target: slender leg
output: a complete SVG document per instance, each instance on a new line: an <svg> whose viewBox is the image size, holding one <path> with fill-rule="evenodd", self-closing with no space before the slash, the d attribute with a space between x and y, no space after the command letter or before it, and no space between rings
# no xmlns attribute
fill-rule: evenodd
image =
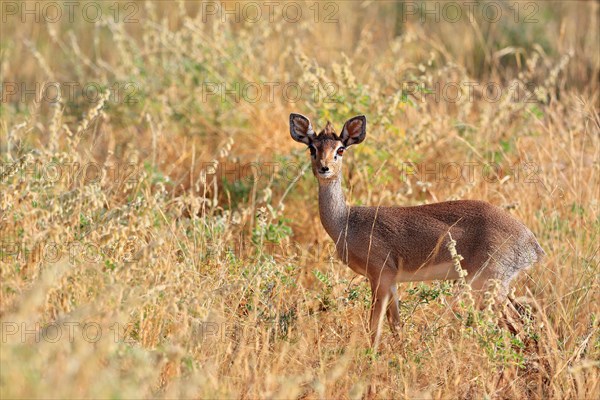
<svg viewBox="0 0 600 400"><path fill-rule="evenodd" d="M387 311L387 305L390 298L390 289L389 285L384 285L382 281L371 281L372 295L372 300L370 320L370 325L371 343L374 348L376 348L380 338L381 330L384 314L384 310Z"/></svg>
<svg viewBox="0 0 600 400"><path fill-rule="evenodd" d="M383 316L383 299L378 298L373 295L373 299L371 307L370 324L371 346L376 347L377 342L379 342L381 330L380 327L380 322Z"/></svg>
<svg viewBox="0 0 600 400"><path fill-rule="evenodd" d="M492 274L488 274L479 276L471 281L470 284L476 298L476 302L479 306L483 306L483 298L486 291L495 290L495 297L494 299L497 304L505 303L508 299L510 279L499 277Z"/></svg>
<svg viewBox="0 0 600 400"><path fill-rule="evenodd" d="M390 296L389 303L387 309L387 316L390 327L395 334L398 334L401 323L400 319L399 308L399 302L396 285L392 284L390 291Z"/></svg>

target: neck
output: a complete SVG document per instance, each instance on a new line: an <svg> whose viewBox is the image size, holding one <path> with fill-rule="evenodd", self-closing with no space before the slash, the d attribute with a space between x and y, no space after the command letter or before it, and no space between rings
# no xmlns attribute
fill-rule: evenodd
<svg viewBox="0 0 600 400"><path fill-rule="evenodd" d="M333 180L325 181L319 180L319 208L320 218L323 226L331 238L337 243L347 223L348 211L348 207L346 204L341 184L341 175Z"/></svg>

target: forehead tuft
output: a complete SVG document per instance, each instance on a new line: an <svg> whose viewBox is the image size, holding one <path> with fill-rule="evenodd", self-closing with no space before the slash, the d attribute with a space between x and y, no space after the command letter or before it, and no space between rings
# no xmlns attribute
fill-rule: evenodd
<svg viewBox="0 0 600 400"><path fill-rule="evenodd" d="M318 134L317 139L322 140L332 140L336 141L339 140L338 136L337 136L334 128L330 121L327 121L327 123L324 129Z"/></svg>

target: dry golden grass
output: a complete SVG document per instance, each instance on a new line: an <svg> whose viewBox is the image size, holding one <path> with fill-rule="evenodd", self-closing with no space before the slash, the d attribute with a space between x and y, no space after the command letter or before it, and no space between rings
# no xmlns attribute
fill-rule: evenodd
<svg viewBox="0 0 600 400"><path fill-rule="evenodd" d="M374 388L379 398L596 398L600 390L600 254L600 156L598 3L540 4L536 23L495 22L419 23L414 20L396 30L394 2L339 2L338 23L315 22L312 15L294 24L279 18L239 24L195 17L201 3L138 2L137 23L69 21L33 23L10 17L2 26L0 70L5 84L1 106L0 235L0 398L361 398ZM307 168L308 154L289 138L287 119L290 111L302 112L321 124L330 119L338 126L354 114L365 113L369 121L366 143L349 150L344 169L349 201L355 204L417 204L454 198L483 199L508 209L535 233L549 257L515 281L515 295L525 308L503 323L495 306L477 313L451 283L401 284L403 328L400 341L386 331L379 350L369 350L366 318L370 300L366 282L333 258L333 246L319 223L315 181ZM54 82L99 83L101 96L90 102L80 90L56 103L8 94L7 81L33 86ZM257 100L206 95L207 84L240 84L277 82L273 99L264 94ZM461 86L461 100L451 91L438 99L414 87L429 88ZM279 90L292 81L304 87L304 96L294 103ZM482 88L490 81L502 90L496 102ZM470 95L465 82L480 83ZM455 164L464 168L460 177L453 174Z"/></svg>

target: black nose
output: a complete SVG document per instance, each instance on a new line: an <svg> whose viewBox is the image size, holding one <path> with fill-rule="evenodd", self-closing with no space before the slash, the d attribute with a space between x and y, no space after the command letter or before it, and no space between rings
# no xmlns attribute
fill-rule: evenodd
<svg viewBox="0 0 600 400"><path fill-rule="evenodd" d="M325 166L326 167L321 167L320 170L321 173L324 173L329 171L329 168Z"/></svg>

